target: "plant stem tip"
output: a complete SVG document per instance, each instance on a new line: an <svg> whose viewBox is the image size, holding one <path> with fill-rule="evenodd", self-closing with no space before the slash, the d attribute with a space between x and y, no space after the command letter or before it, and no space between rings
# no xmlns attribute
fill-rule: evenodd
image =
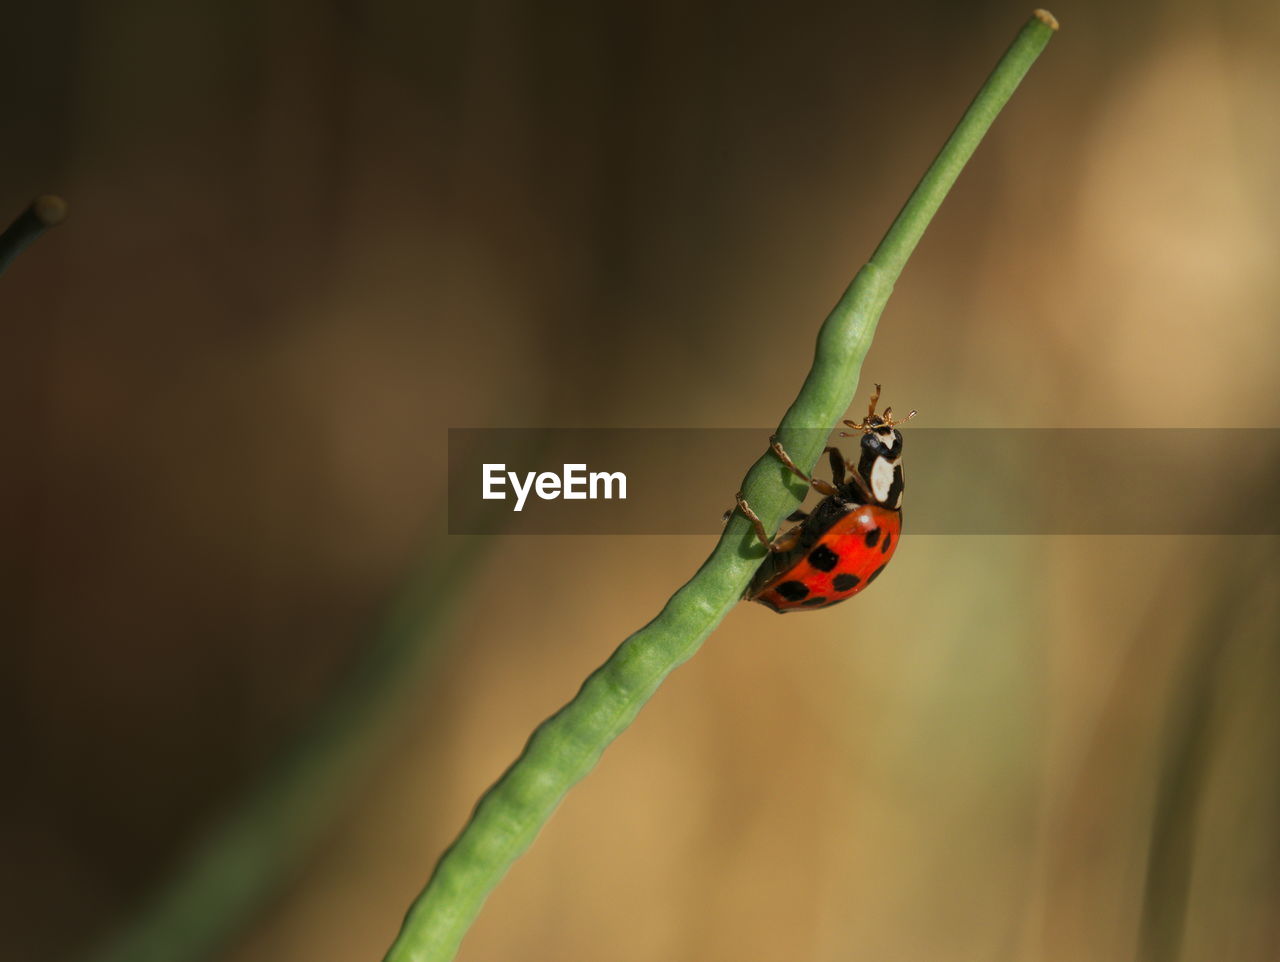
<svg viewBox="0 0 1280 962"><path fill-rule="evenodd" d="M1059 28L1059 23L1052 13L1047 10L1040 8L1033 11L1033 16L1056 32Z"/></svg>
<svg viewBox="0 0 1280 962"><path fill-rule="evenodd" d="M32 202L31 209L38 220L46 227L52 227L62 222L66 217L68 208L65 200L59 196L51 194L46 194L38 197Z"/></svg>

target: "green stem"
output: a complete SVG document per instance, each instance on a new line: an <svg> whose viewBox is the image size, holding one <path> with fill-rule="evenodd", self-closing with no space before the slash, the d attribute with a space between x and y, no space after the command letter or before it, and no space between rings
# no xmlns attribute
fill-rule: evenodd
<svg viewBox="0 0 1280 962"><path fill-rule="evenodd" d="M384 962L443 962L452 958L490 891L533 840L569 789L593 768L604 749L626 728L669 672L691 657L740 598L763 553L745 517L736 512L709 558L650 623L626 639L565 707L537 727L520 757L483 796L461 834L441 857L428 883L411 908ZM1058 27L1050 14L1037 10L997 65L867 265L861 269L820 330L813 365L797 397L783 418L777 436L799 464L815 464L828 433L847 409L856 390L860 368L893 285L936 210L991 123ZM798 502L800 490L773 454L765 454L750 468L741 490L771 531Z"/></svg>
<svg viewBox="0 0 1280 962"><path fill-rule="evenodd" d="M1036 10L991 74L906 203L870 260L897 277L942 202L995 119L1058 28L1057 20L1047 10Z"/></svg>
<svg viewBox="0 0 1280 962"><path fill-rule="evenodd" d="M54 195L42 195L34 200L0 236L0 275L4 272L18 255L47 229L60 223L66 217L67 205L63 199Z"/></svg>

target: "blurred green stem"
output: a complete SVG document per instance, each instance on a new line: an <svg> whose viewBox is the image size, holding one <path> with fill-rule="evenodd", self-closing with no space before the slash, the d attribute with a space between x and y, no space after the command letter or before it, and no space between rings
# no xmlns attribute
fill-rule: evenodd
<svg viewBox="0 0 1280 962"><path fill-rule="evenodd" d="M8 268L12 261L47 229L60 223L66 217L67 205L63 199L55 195L42 195L34 200L0 236L0 275Z"/></svg>
<svg viewBox="0 0 1280 962"><path fill-rule="evenodd" d="M455 538L444 551L438 541L393 606L381 630L316 721L223 818L211 827L173 875L125 929L86 958L86 962L191 962L215 956L300 867L302 861L373 763L376 745L414 683L421 677L420 663L436 651L454 607L489 538Z"/></svg>
<svg viewBox="0 0 1280 962"><path fill-rule="evenodd" d="M764 554L744 516L736 512L709 558L650 623L625 640L610 658L588 678L574 699L536 729L519 758L483 796L459 837L442 856L425 888L411 908L384 962L444 962L452 958L490 891L532 841L569 789L592 769L603 751L631 722L668 673L692 656L740 597ZM989 127L1058 26L1050 14L1037 10L997 65L866 266L861 269L820 330L813 365L797 397L781 421L777 436L799 464L813 466L825 443L825 437L847 409L857 388L860 368L893 285L938 207ZM749 470L741 490L771 531L805 493L771 453L764 454Z"/></svg>

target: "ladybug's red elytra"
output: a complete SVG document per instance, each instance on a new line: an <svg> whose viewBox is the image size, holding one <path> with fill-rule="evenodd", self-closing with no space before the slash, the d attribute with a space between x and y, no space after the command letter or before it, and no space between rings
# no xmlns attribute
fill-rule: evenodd
<svg viewBox="0 0 1280 962"><path fill-rule="evenodd" d="M846 420L842 423L861 432L861 455L856 465L833 446L827 448L834 483L810 477L797 467L775 438L771 439L771 450L791 471L826 497L809 513L798 510L785 520L799 523L770 541L761 521L740 493L736 505L753 524L756 535L769 551L745 593L744 600L759 602L779 613L830 606L854 596L878 577L894 554L901 534L901 510L904 482L901 458L904 438L896 426L916 416L915 410L899 421L893 420L891 407L876 415L881 388L878 383L870 402L868 415L859 422Z"/></svg>

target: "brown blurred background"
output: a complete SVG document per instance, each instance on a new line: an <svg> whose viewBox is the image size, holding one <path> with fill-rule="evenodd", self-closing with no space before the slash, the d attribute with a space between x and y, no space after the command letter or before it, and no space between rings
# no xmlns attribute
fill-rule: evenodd
<svg viewBox="0 0 1280 962"><path fill-rule="evenodd" d="M264 773L357 667L386 605L422 550L449 560L461 547L443 533L447 426L751 426L775 424L806 372L817 328L1030 8L1019 4L479 4L127 2L3 4L0 218L47 189L66 195L72 214L0 278L4 370L6 623L0 703L6 737L0 957L74 959L161 888L193 838ZM1280 616L1275 538L914 537L872 593L833 611L785 619L744 604L665 686L492 896L459 958L480 961L1280 959ZM915 407L929 426L1277 426L1280 9L1262 0L1205 4L1140 1L1054 7L1063 28L976 156L903 276L863 373L898 409ZM461 590L440 589L457 616L423 643L436 649L313 853L221 958L234 962L378 959L438 854L532 729L696 568L711 538L495 538ZM731 493L745 465L714 465L690 483Z"/></svg>

